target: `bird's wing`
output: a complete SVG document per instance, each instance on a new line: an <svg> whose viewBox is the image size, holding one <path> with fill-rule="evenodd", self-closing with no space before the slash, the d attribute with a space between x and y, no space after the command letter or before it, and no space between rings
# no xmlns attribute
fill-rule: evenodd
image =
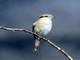
<svg viewBox="0 0 80 60"><path fill-rule="evenodd" d="M32 28L32 32L34 32L35 25L33 25Z"/></svg>
<svg viewBox="0 0 80 60"><path fill-rule="evenodd" d="M34 29L37 22L35 22L34 24L33 22L32 31L33 33L34 31Z"/></svg>
<svg viewBox="0 0 80 60"><path fill-rule="evenodd" d="M34 24L33 22L32 31L33 32L35 32L34 29L37 22L35 22ZM36 39L36 37L33 33L34 39Z"/></svg>

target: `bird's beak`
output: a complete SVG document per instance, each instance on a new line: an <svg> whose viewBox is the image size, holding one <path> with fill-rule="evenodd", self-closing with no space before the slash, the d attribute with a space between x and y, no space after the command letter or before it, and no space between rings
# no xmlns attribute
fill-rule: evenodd
<svg viewBox="0 0 80 60"><path fill-rule="evenodd" d="M55 15L54 18L56 18Z"/></svg>

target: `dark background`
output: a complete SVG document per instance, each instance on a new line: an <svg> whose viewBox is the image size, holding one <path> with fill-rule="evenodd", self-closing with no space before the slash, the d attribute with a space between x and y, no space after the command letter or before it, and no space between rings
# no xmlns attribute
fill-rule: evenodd
<svg viewBox="0 0 80 60"><path fill-rule="evenodd" d="M5 25L6 27L17 28L22 28L26 29L31 30L32 24L35 22L39 15L46 13L49 13L57 17L54 19L53 20L53 26L52 30L47 36L48 40L49 39L62 48L74 58L74 60L79 60L80 58L80 0L0 0L0 26ZM40 46L39 51L35 53L32 52L32 49L34 45L34 40L32 35L18 32L13 32L0 30L0 60L67 60L67 58L61 53L54 48L49 45L50 44L44 43L43 40Z"/></svg>

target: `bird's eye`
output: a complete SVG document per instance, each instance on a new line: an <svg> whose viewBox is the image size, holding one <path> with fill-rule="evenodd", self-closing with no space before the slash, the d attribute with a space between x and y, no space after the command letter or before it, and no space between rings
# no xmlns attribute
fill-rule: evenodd
<svg viewBox="0 0 80 60"><path fill-rule="evenodd" d="M47 17L49 16L44 16Z"/></svg>

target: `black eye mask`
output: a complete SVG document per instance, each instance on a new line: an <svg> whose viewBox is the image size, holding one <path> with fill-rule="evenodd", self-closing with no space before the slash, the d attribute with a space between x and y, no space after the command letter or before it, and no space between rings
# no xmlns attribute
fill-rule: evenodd
<svg viewBox="0 0 80 60"><path fill-rule="evenodd" d="M38 18L49 17L47 16L41 16Z"/></svg>
<svg viewBox="0 0 80 60"><path fill-rule="evenodd" d="M41 16L38 18L43 18L45 16Z"/></svg>
<svg viewBox="0 0 80 60"><path fill-rule="evenodd" d="M47 17L49 16L45 16L43 17Z"/></svg>

